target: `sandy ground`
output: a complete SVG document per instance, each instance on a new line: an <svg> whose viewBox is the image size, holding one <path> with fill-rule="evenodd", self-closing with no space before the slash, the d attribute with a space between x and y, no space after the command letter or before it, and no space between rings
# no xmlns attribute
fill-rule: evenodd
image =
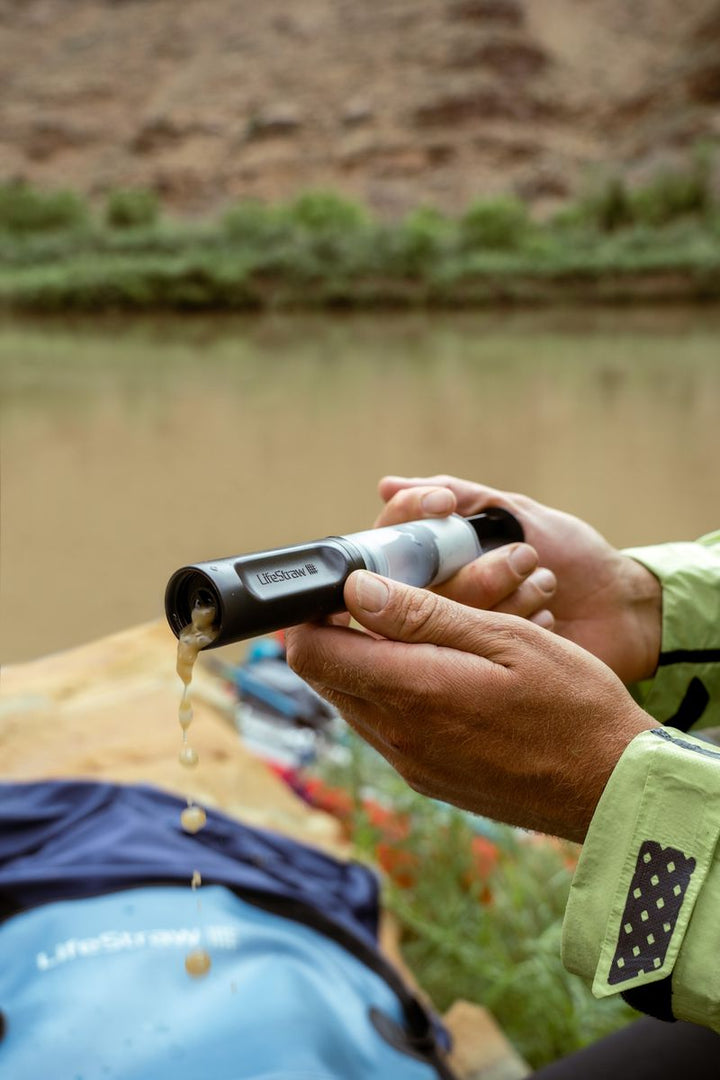
<svg viewBox="0 0 720 1080"><path fill-rule="evenodd" d="M182 733L176 719L181 687L174 669L175 641L164 622L153 622L47 658L5 667L0 674L0 745L4 778L14 780L71 777L129 783L148 782L219 809L247 823L282 832L342 858L350 857L337 820L311 808L294 795L263 763L245 750L228 720L232 703L221 681L198 664L192 686L195 715L189 739L201 757L197 769L186 770L177 762ZM460 1076L468 1080L514 1080L528 1072L485 1009L457 1001L445 1018L455 1038L454 1064ZM396 925L384 914L382 940L384 951L412 982L399 954Z"/></svg>

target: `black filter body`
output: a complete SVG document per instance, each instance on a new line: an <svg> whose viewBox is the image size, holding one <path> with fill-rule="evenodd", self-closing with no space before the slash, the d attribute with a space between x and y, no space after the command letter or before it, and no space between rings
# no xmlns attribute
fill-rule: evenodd
<svg viewBox="0 0 720 1080"><path fill-rule="evenodd" d="M440 519L428 519L341 536L334 536L304 544L184 566L172 575L164 595L167 620L176 636L191 622L193 609L197 604L214 606L217 636L208 648L215 648L303 622L316 620L344 610L343 585L353 570L367 569L418 587L442 583L466 563L494 548L524 539L522 528L515 517L501 508L491 508L469 519L455 515Z"/></svg>

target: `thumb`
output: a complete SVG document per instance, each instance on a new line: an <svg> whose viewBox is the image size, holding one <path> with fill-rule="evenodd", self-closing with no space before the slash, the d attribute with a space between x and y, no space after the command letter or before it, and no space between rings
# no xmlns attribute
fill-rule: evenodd
<svg viewBox="0 0 720 1080"><path fill-rule="evenodd" d="M427 590L406 585L366 571L355 571L347 580L343 594L348 611L365 628L388 639L408 643L426 643L472 653L502 664L512 635L529 625L526 621L511 615L474 609Z"/></svg>

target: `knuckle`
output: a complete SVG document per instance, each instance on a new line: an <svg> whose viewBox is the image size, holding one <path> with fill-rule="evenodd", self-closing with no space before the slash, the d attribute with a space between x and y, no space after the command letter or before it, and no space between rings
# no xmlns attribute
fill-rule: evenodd
<svg viewBox="0 0 720 1080"><path fill-rule="evenodd" d="M479 607L484 607L487 602L493 602L507 590L507 585L502 576L503 563L502 565L496 557L489 555L475 561L471 566L469 576L473 605Z"/></svg>
<svg viewBox="0 0 720 1080"><path fill-rule="evenodd" d="M425 590L416 589L405 593L402 598L399 615L405 632L413 640L420 640L424 637L429 626L436 618L440 608L438 595Z"/></svg>

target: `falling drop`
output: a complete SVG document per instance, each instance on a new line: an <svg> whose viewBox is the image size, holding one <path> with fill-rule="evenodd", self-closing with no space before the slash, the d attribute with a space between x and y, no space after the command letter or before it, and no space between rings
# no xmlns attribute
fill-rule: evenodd
<svg viewBox="0 0 720 1080"><path fill-rule="evenodd" d="M193 748L188 745L183 745L179 753L178 758L180 762L184 767L191 768L195 767L198 763L199 758L197 753Z"/></svg>
<svg viewBox="0 0 720 1080"><path fill-rule="evenodd" d="M185 968L187 973L192 977L197 978L205 976L209 972L211 965L211 959L208 953L204 950L200 949L196 949L187 954L185 961Z"/></svg>
<svg viewBox="0 0 720 1080"><path fill-rule="evenodd" d="M200 831L205 825L207 820L205 811L202 807L195 805L190 805L183 810L181 814L181 824L183 829L189 833L194 834Z"/></svg>

